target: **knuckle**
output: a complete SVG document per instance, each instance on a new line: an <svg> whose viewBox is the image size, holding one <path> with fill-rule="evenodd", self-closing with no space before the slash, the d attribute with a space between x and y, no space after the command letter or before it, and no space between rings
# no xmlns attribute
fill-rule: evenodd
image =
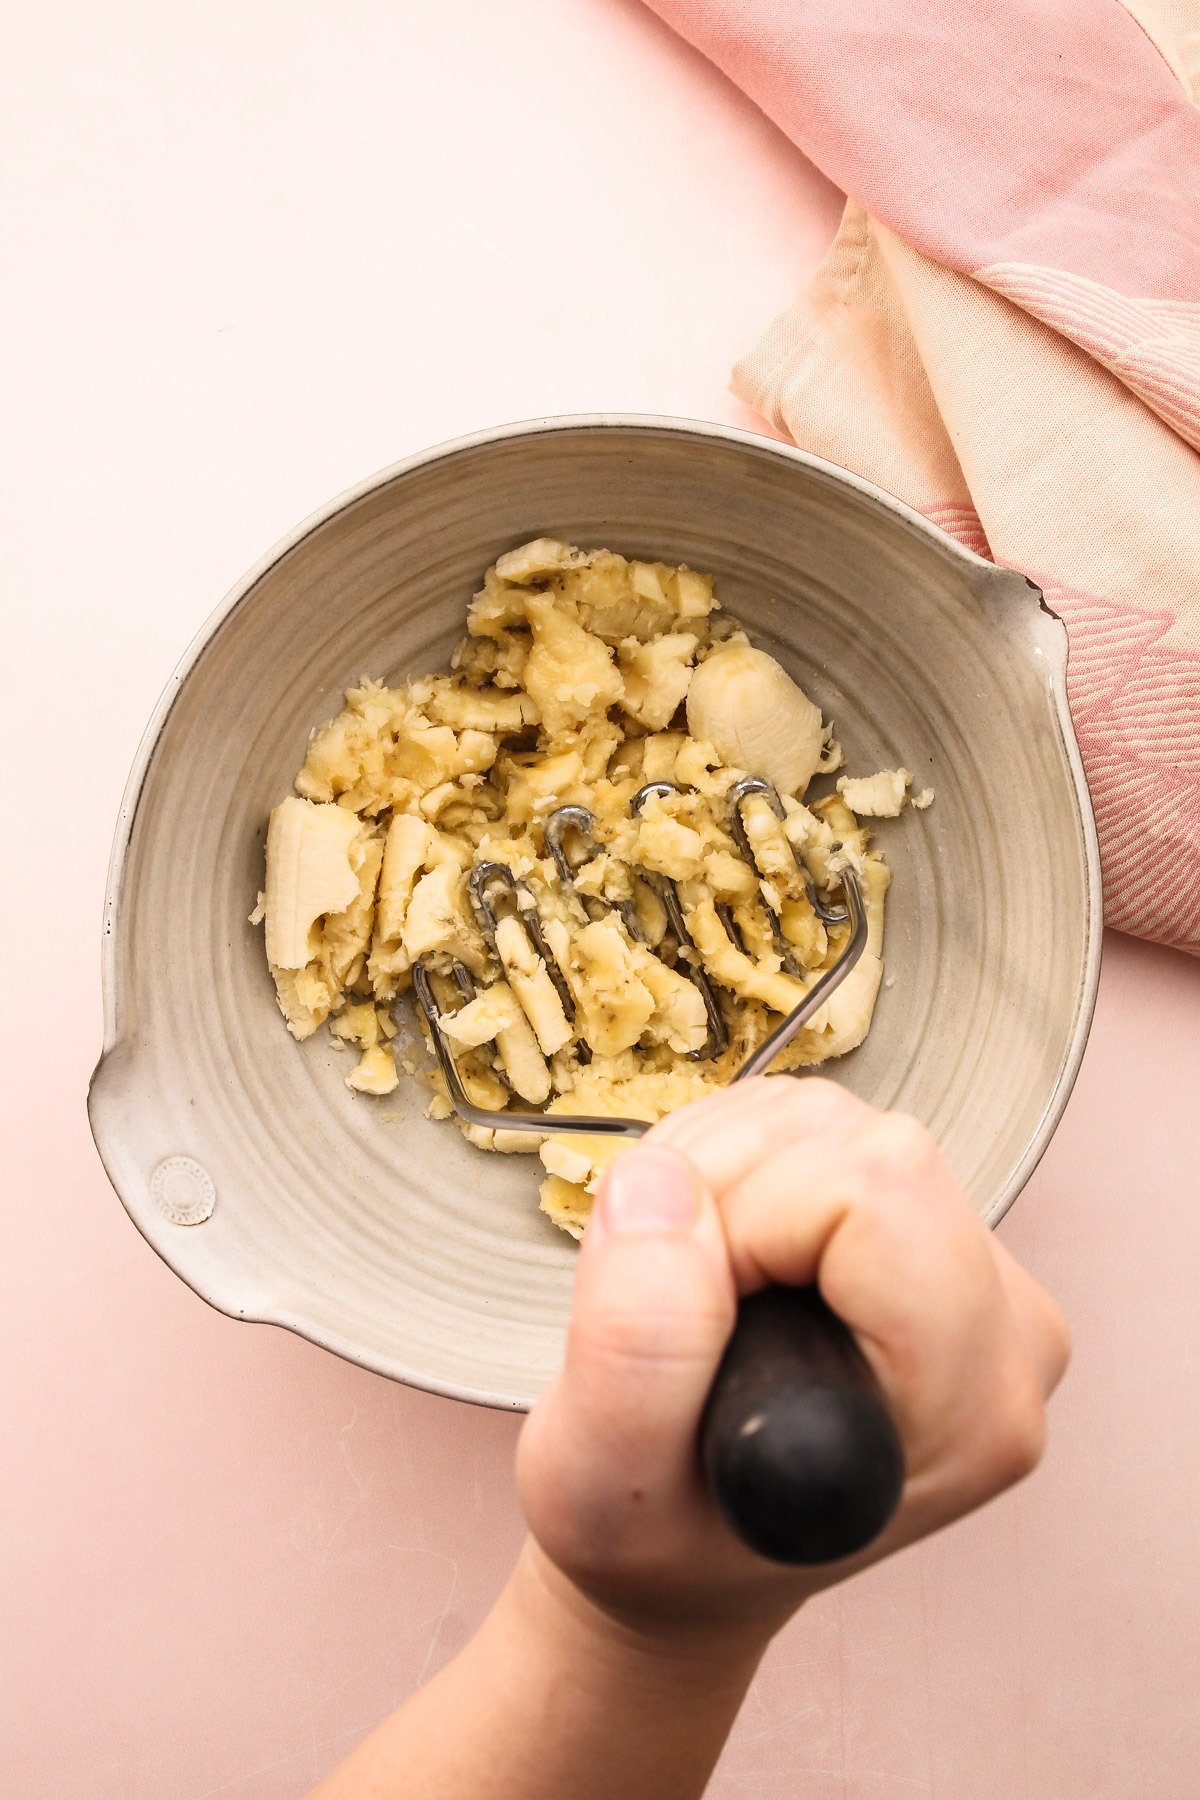
<svg viewBox="0 0 1200 1800"><path fill-rule="evenodd" d="M1041 1316L1041 1326L1044 1343L1044 1355L1050 1387L1056 1386L1069 1364L1072 1352L1072 1333L1066 1317L1054 1301L1047 1295L1044 1300Z"/></svg>
<svg viewBox="0 0 1200 1800"><path fill-rule="evenodd" d="M988 1470L996 1492L1009 1487L1031 1473L1041 1459L1045 1444L1045 1413L1041 1398L1030 1381L1013 1395L994 1419L987 1450Z"/></svg>
<svg viewBox="0 0 1200 1800"><path fill-rule="evenodd" d="M914 1116L902 1113L880 1113L870 1120L864 1128L860 1145L860 1155L867 1169L876 1176L911 1178L932 1172L940 1154L930 1133Z"/></svg>
<svg viewBox="0 0 1200 1800"><path fill-rule="evenodd" d="M831 1128L853 1123L868 1110L865 1103L838 1083L824 1077L810 1076L800 1082L788 1077L770 1077L771 1082L778 1085L780 1099L795 1119L807 1128Z"/></svg>

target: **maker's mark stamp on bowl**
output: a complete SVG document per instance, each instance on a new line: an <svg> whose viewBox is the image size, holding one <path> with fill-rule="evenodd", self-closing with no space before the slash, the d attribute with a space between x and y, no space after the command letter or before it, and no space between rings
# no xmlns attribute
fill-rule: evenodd
<svg viewBox="0 0 1200 1800"><path fill-rule="evenodd" d="M160 1212L171 1222L185 1226L202 1224L212 1215L216 1201L215 1185L207 1172L195 1159L184 1156L172 1156L159 1163L150 1178L150 1194Z"/></svg>

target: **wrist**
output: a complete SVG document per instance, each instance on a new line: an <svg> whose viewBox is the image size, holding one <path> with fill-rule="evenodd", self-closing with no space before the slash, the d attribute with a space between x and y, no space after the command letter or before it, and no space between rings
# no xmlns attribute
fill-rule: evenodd
<svg viewBox="0 0 1200 1800"><path fill-rule="evenodd" d="M553 1655L567 1659L567 1667L580 1658L596 1676L621 1684L628 1680L664 1693L675 1689L706 1705L724 1694L741 1699L776 1627L757 1618L747 1621L731 1620L726 1613L712 1619L680 1618L644 1605L635 1610L599 1599L574 1581L548 1557L532 1536L526 1541L503 1599L524 1637L547 1645Z"/></svg>

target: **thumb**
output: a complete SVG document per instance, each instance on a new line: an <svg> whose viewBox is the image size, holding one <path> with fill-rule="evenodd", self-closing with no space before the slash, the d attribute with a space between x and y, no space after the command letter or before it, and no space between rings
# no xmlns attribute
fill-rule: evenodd
<svg viewBox="0 0 1200 1800"><path fill-rule="evenodd" d="M519 1474L529 1522L553 1557L553 1520L543 1518L542 1500L605 1560L636 1530L641 1551L650 1553L658 1519L666 1532L678 1528L681 1509L697 1496L696 1443L701 1413L736 1314L735 1290L720 1218L711 1194L692 1162L674 1150L640 1145L622 1154L605 1172L581 1249L563 1370L531 1415L522 1441Z"/></svg>

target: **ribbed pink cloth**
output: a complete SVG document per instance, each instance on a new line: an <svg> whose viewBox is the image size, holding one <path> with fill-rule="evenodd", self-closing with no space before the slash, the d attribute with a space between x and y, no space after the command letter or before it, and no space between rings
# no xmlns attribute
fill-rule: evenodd
<svg viewBox="0 0 1200 1800"><path fill-rule="evenodd" d="M810 287L779 317L734 372L736 391L796 442L880 483L978 551L1033 575L1069 628L1069 693L1099 825L1108 923L1200 955L1200 109L1200 7L1195 0L729 0L649 0L662 17L724 70L850 197L840 234Z"/></svg>

